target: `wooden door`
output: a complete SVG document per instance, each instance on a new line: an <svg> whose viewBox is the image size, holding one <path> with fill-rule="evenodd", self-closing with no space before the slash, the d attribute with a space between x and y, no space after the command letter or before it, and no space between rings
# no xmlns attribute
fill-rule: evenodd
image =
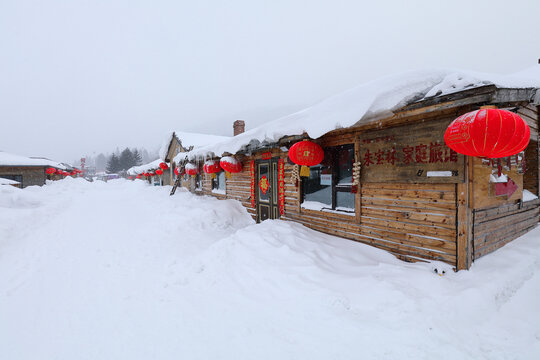
<svg viewBox="0 0 540 360"><path fill-rule="evenodd" d="M269 219L275 219L279 218L278 175L278 158L265 160L258 160L256 163L256 180L255 184L256 188L256 197L257 219L257 223Z"/></svg>

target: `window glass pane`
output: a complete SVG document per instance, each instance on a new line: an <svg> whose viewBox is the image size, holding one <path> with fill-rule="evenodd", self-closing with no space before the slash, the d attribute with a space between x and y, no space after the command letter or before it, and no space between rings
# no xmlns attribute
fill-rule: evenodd
<svg viewBox="0 0 540 360"><path fill-rule="evenodd" d="M332 186L333 178L331 165L332 163L332 150L325 150L325 155L322 163L316 166L310 167L310 177L303 177L303 189L304 201L312 201L322 203L332 207Z"/></svg>
<svg viewBox="0 0 540 360"><path fill-rule="evenodd" d="M268 164L259 164L259 170L258 177L259 181L256 185L258 190L259 197L259 201L269 202L269 197L270 193L269 186L270 188L269 175L269 168Z"/></svg>
<svg viewBox="0 0 540 360"><path fill-rule="evenodd" d="M354 210L355 208L355 194L354 194L350 192L345 192L337 191L336 194L336 209L349 209Z"/></svg>
<svg viewBox="0 0 540 360"><path fill-rule="evenodd" d="M202 189L202 185L201 176L200 174L197 174L195 179L195 183L196 189Z"/></svg>
<svg viewBox="0 0 540 360"><path fill-rule="evenodd" d="M345 185L349 186L352 185L352 167L354 155L354 147L350 145L345 145L347 146L342 146L337 149L337 170L337 175L338 179L337 184L340 185Z"/></svg>
<svg viewBox="0 0 540 360"><path fill-rule="evenodd" d="M220 171L222 172L218 173L217 180L218 178L218 189L221 190L225 190L225 173L224 171Z"/></svg>

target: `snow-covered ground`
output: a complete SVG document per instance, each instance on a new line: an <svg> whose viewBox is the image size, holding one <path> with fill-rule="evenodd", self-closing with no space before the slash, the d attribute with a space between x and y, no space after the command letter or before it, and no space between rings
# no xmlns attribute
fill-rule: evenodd
<svg viewBox="0 0 540 360"><path fill-rule="evenodd" d="M309 230L295 223L274 220L256 225L239 203L195 196L181 190L174 197L168 197L169 188L151 187L138 180L88 183L81 179L70 178L42 187L30 187L22 190L9 186L0 186L0 359L116 359L486 359L539 359L540 350L540 232L539 228L498 251L477 261L471 271L454 272L442 264L407 264L377 249ZM434 267L447 272L444 276L435 275Z"/></svg>

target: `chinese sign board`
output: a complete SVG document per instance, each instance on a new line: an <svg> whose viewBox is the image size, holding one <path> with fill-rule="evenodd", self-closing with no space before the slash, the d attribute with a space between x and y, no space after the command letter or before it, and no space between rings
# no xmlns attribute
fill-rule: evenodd
<svg viewBox="0 0 540 360"><path fill-rule="evenodd" d="M403 126L370 132L360 135L360 148L361 182L445 183L456 183L464 181L464 157L447 147L444 141L444 133L451 120L440 120Z"/></svg>

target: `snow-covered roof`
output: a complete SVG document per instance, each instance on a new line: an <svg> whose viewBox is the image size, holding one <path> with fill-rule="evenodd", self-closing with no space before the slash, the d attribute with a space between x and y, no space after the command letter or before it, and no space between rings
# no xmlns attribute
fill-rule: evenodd
<svg viewBox="0 0 540 360"><path fill-rule="evenodd" d="M44 158L35 158L18 155L0 151L0 166L48 166L56 168L65 170L66 166L58 162L54 161Z"/></svg>
<svg viewBox="0 0 540 360"><path fill-rule="evenodd" d="M234 154L251 143L276 143L281 137L307 134L312 138L317 138L333 130L352 126L356 124L367 123L375 116L381 114L391 115L394 111L415 101L448 94L487 85L494 85L499 88L540 88L540 66L536 66L510 75L504 75L445 69L416 71L387 76L365 83L324 100L313 106L270 122L236 136L194 149L187 153L177 155L176 162L183 160L186 156L190 159L201 158L214 155L219 157L225 153Z"/></svg>
<svg viewBox="0 0 540 360"><path fill-rule="evenodd" d="M20 183L14 180L7 179L3 178L0 177L0 185L16 185L20 184Z"/></svg>
<svg viewBox="0 0 540 360"><path fill-rule="evenodd" d="M160 159L155 160L149 163L138 166L131 167L131 168L127 170L127 174L130 175L137 175L143 173L143 172L147 172L151 170L159 168L159 164L164 161Z"/></svg>
<svg viewBox="0 0 540 360"><path fill-rule="evenodd" d="M203 146L230 139L231 137L214 135L194 133L178 131L174 131L169 133L162 144L159 151L159 155L160 159L165 160L170 144L173 139L173 135L177 137L181 143L183 147L187 149L191 147L196 148Z"/></svg>

